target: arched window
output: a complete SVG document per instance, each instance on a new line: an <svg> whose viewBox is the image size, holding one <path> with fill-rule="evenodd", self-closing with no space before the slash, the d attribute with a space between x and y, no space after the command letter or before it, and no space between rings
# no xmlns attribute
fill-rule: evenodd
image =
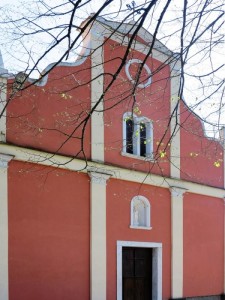
<svg viewBox="0 0 225 300"><path fill-rule="evenodd" d="M138 156L152 158L153 150L153 126L152 121L145 117L138 117L134 114L128 112L123 115L123 154L130 154Z"/></svg>
<svg viewBox="0 0 225 300"><path fill-rule="evenodd" d="M150 208L150 203L146 197L138 195L140 196L135 196L131 201L131 212L130 210L131 216L131 221L130 228L143 229L151 229L150 218L151 209Z"/></svg>

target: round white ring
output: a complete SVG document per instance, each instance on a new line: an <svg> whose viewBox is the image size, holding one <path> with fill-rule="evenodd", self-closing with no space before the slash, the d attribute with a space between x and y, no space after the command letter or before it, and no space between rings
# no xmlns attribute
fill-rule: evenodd
<svg viewBox="0 0 225 300"><path fill-rule="evenodd" d="M135 83L135 82L131 76L129 70L131 64L136 63L142 64L144 62L138 59L132 59L130 60L126 63L125 70L127 76L129 80L133 83ZM148 80L146 81L148 82L138 84L137 87L142 88L144 88L150 85L152 81L151 78L151 71L149 67L145 64L144 64L143 68L146 70L149 76Z"/></svg>

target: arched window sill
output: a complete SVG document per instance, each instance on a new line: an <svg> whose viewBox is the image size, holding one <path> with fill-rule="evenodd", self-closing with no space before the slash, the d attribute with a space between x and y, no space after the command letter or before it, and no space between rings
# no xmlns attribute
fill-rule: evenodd
<svg viewBox="0 0 225 300"><path fill-rule="evenodd" d="M135 159L143 160L146 161L155 162L156 160L150 155L146 157L133 154L127 153L123 151L122 150L121 155L124 156L129 157Z"/></svg>
<svg viewBox="0 0 225 300"><path fill-rule="evenodd" d="M153 227L141 226L136 226L130 225L130 228L133 229L138 229L147 230L151 230L152 228Z"/></svg>

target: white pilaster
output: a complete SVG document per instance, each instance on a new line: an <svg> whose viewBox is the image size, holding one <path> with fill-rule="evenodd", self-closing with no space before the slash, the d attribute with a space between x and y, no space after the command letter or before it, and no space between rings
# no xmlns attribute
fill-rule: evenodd
<svg viewBox="0 0 225 300"><path fill-rule="evenodd" d="M171 271L171 295L173 299L182 298L183 294L183 195L186 190L178 187L170 187L171 195L171 232L172 240Z"/></svg>
<svg viewBox="0 0 225 300"><path fill-rule="evenodd" d="M223 283L223 294L225 294L225 198L223 198L224 206L224 236L223 234L224 242L224 277L223 280L224 278Z"/></svg>
<svg viewBox="0 0 225 300"><path fill-rule="evenodd" d="M219 135L220 133L220 140L223 147L223 171L224 175L222 176L224 176L223 181L224 179L224 189L225 187L225 127L222 127L220 130ZM225 293L225 198L223 198L224 204L224 275L223 290L224 295Z"/></svg>
<svg viewBox="0 0 225 300"><path fill-rule="evenodd" d="M91 216L90 223L90 300L106 300L106 182L111 175L109 174L96 172L94 171L88 171L89 175L91 179L90 198L90 211Z"/></svg>
<svg viewBox="0 0 225 300"><path fill-rule="evenodd" d="M7 171L8 163L13 157L9 155L0 154L0 300L9 300L8 283L8 180L8 176Z"/></svg>
<svg viewBox="0 0 225 300"><path fill-rule="evenodd" d="M103 92L103 72L104 74L103 57L104 56L103 49L104 40L103 33L101 36L96 30L92 32L91 43L92 52L91 59L91 107L93 108L99 100ZM91 121L91 156L93 161L104 162L104 121L103 108L104 110L103 98L98 105L96 109L92 114Z"/></svg>
<svg viewBox="0 0 225 300"><path fill-rule="evenodd" d="M219 132L220 141L223 147L223 162L224 178L223 177L224 180L223 182L224 186L225 189L225 127L222 127Z"/></svg>
<svg viewBox="0 0 225 300"><path fill-rule="evenodd" d="M6 92L7 83L7 79L3 77L1 77L0 80L0 114L3 111L6 104L6 98L7 90ZM6 118L4 113L3 115L0 119L0 142L5 142L6 140ZM0 74L2 70L0 67Z"/></svg>
<svg viewBox="0 0 225 300"><path fill-rule="evenodd" d="M175 61L170 66L171 88L170 114L171 118L170 128L172 137L171 141L170 162L171 177L174 178L180 178L180 127L179 129L180 123L180 106L179 101L180 101L179 97L180 79L180 62L178 58L174 57Z"/></svg>

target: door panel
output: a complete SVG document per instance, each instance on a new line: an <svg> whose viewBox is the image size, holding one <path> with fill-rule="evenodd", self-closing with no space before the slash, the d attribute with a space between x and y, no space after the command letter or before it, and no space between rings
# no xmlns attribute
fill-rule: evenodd
<svg viewBox="0 0 225 300"><path fill-rule="evenodd" d="M122 269L123 279L123 300L152 300L152 248L147 248L123 247L123 265Z"/></svg>
<svg viewBox="0 0 225 300"><path fill-rule="evenodd" d="M135 287L134 278L126 278L126 280L124 280L123 287L123 299L128 300L136 300L135 297Z"/></svg>

